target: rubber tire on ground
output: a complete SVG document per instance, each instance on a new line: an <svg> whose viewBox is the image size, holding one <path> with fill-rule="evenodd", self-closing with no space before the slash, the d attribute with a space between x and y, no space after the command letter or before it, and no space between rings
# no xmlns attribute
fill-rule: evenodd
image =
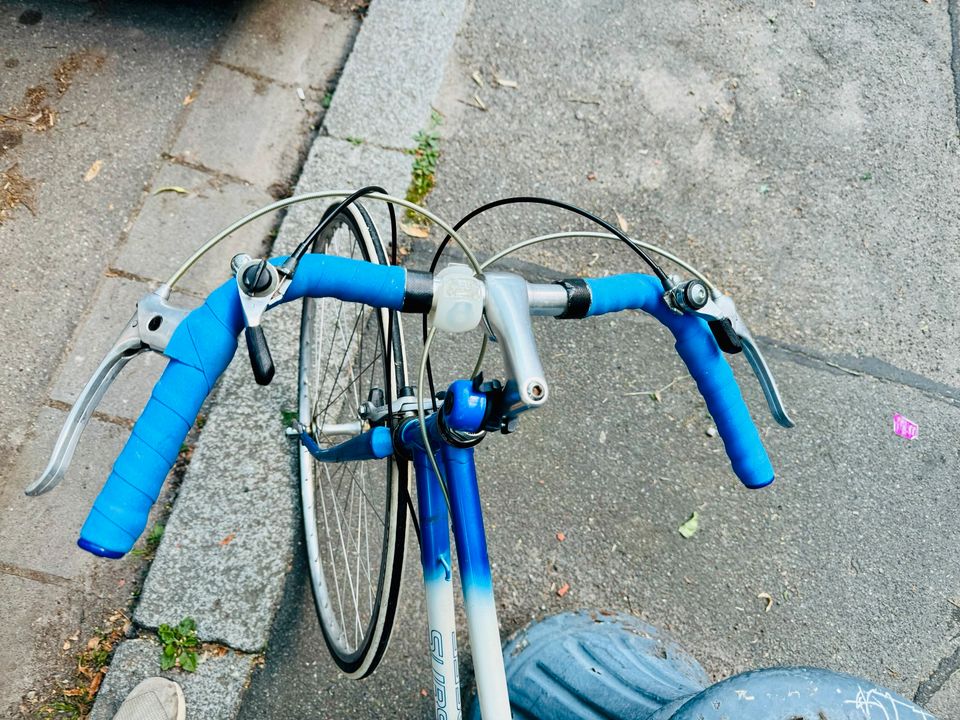
<svg viewBox="0 0 960 720"><path fill-rule="evenodd" d="M370 615L363 638L352 651L337 642L339 626L333 606L324 596L328 581L321 563L320 538L315 508L315 480L318 463L301 444L299 452L302 509L305 533L305 547L315 605L323 636L332 657L342 672L353 678L362 678L372 673L382 658L388 644L398 602L406 543L407 507L404 501L407 495L410 472L409 462L395 457L369 462L384 464L387 482L381 564ZM334 226L347 226L352 236L353 256L375 263L388 264L387 257L379 234L365 209L355 202L318 238L312 250L318 252L328 249ZM314 314L320 302L337 303L341 301L304 298L300 334L300 368L298 378L298 420L309 428L313 423L315 383L311 380L314 358L311 345ZM382 387L396 396L398 389L406 385L405 360L402 332L396 313L369 309L376 319L381 352L387 346L387 323L394 325L391 340L395 373L389 380L384 376ZM385 375L390 362L382 363ZM316 357L323 358L322 350Z"/></svg>

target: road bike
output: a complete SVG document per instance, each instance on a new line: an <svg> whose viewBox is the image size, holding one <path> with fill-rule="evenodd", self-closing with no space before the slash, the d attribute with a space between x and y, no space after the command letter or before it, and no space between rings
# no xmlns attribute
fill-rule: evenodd
<svg viewBox="0 0 960 720"><path fill-rule="evenodd" d="M302 297L297 419L291 432L299 439L300 483L308 564L319 624L332 658L343 673L359 679L374 671L386 651L397 607L408 525L417 533L425 588L436 718L462 717L450 532L454 538L474 670L478 711L487 720L512 716L474 461L475 449L488 433L512 434L523 415L546 404L551 390L537 350L531 318L580 319L627 310L642 310L666 325L714 420L735 474L747 488L759 489L775 481L773 468L725 357L742 351L759 381L770 411L780 426L792 427L772 374L732 299L692 266L659 247L630 238L617 227L574 206L540 198L507 198L476 209L453 226L421 207L369 186L357 191L312 193L278 201L241 219L203 245L161 288L142 297L132 318L73 406L44 473L26 492L46 493L61 480L87 420L112 380L132 355L152 349L170 359L80 532L79 546L103 558L120 558L132 548L204 400L233 357L243 331L255 381L268 384L275 369L261 321L267 310ZM295 203L320 200L335 201L292 255L262 260L239 254L232 262L233 278L214 291L200 307L188 313L169 304L170 289L200 256L245 223ZM537 284L493 267L507 255L534 244L574 237L623 242L653 271ZM552 233L518 243L480 262L459 233L464 224L480 213L514 203L540 203L574 213L600 226L600 230ZM483 342L473 372L435 393L428 353L437 332L464 333L483 327ZM395 205L418 212L447 234L427 272L398 266ZM409 379L400 312L422 316L424 346L415 384ZM389 204L392 238L387 246L360 199ZM505 376L487 379L482 372L488 341L501 348ZM442 253L451 240L467 260L437 270ZM667 275L652 254L676 264L690 276ZM416 493L410 493L412 467Z"/></svg>

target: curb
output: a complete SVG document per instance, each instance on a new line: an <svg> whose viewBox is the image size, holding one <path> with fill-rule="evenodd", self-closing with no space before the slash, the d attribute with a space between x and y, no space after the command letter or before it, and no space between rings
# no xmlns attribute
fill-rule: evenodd
<svg viewBox="0 0 960 720"><path fill-rule="evenodd" d="M224 375L155 558L133 616L137 625L148 630L193 616L201 641L222 645L218 652L206 653L196 673L163 673L183 684L189 717L235 719L254 667L265 648L283 593L284 579L292 566L300 517L295 446L285 437L282 411L295 409L299 309L287 306L270 314L264 322L279 373L270 387L255 386L244 358L237 358ZM319 136L312 145L295 192L351 188L375 182L402 196L409 182L411 160L403 148L411 147L413 135L427 124L465 9L465 0L397 2L374 0L355 41ZM110 720L123 698L140 680L159 673L159 645L146 638L126 640L119 646L90 716L91 720ZM315 224L319 206L294 205L283 219L273 253L289 252ZM380 228L388 225L386 207L378 203L368 208Z"/></svg>

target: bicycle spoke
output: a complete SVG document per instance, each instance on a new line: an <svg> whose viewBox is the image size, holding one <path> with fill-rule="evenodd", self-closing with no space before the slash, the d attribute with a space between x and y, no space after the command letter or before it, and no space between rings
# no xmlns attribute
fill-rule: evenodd
<svg viewBox="0 0 960 720"><path fill-rule="evenodd" d="M330 394L332 395L333 391L337 386L337 382L341 374L350 349L350 341L353 338L362 313L354 324L349 341L345 338L344 354L337 369L337 372L332 382ZM343 304L341 303L333 333L331 340L331 350L328 356L327 365L330 365L329 360L332 355L334 345L336 342L337 330L340 330L340 336L344 338L341 324L338 319L341 317ZM318 385L318 390L322 391L326 383ZM330 406L330 399L328 396L326 408ZM314 415L318 414L315 410Z"/></svg>
<svg viewBox="0 0 960 720"><path fill-rule="evenodd" d="M318 413L315 414L315 416L326 414L334 403L346 394L350 387L349 385L343 388L336 396L331 399L329 404L322 410ZM378 355L368 364L361 369L364 371L373 365L381 356L378 349ZM356 380L352 381L356 383Z"/></svg>
<svg viewBox="0 0 960 720"><path fill-rule="evenodd" d="M321 504L323 508L323 515L329 553L332 561L334 554L329 525L327 518L326 503L320 483L317 483L317 487L321 500ZM343 609L343 604L340 589L338 576L336 568L336 562L331 564L333 570L334 582L337 598L337 604L340 611L340 624L341 630L344 626ZM329 468L324 464L324 469L329 480Z"/></svg>
<svg viewBox="0 0 960 720"><path fill-rule="evenodd" d="M347 552L343 527L339 507L336 502L336 498L334 496L334 506L335 516L340 542L341 549L346 560ZM356 622L360 623L357 599L349 563L348 561L344 566L347 574L348 586L350 588L353 601L354 613L356 618Z"/></svg>

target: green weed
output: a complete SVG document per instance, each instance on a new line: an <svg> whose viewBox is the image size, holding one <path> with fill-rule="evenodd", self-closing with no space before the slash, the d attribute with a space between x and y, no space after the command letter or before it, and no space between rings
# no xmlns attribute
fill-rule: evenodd
<svg viewBox="0 0 960 720"><path fill-rule="evenodd" d="M194 672L197 667L197 649L200 643L196 633L196 624L192 618L186 617L175 628L163 623L158 629L158 635L163 645L160 663L161 670L169 670L179 663L180 668L188 672Z"/></svg>
<svg viewBox="0 0 960 720"><path fill-rule="evenodd" d="M418 144L413 153L413 161L411 182L406 194L406 200L420 205L435 186L437 165L440 155L440 136L437 128L442 124L442 118L438 112L432 111L429 128L420 131L414 138ZM413 210L407 209L406 214L407 219L418 224L429 225L428 219Z"/></svg>
<svg viewBox="0 0 960 720"><path fill-rule="evenodd" d="M135 549L131 551L132 555L152 558L162 539L165 529L164 524L155 523L144 540L144 547Z"/></svg>

